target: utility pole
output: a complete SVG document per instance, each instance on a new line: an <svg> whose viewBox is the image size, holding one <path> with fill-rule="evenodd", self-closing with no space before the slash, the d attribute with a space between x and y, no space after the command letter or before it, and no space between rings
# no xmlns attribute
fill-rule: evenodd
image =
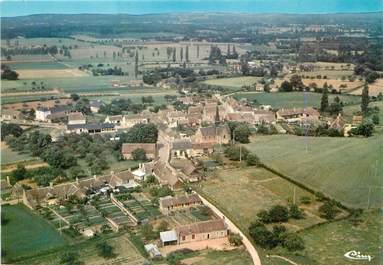
<svg viewBox="0 0 383 265"><path fill-rule="evenodd" d="M242 146L240 144L240 163L242 160Z"/></svg>

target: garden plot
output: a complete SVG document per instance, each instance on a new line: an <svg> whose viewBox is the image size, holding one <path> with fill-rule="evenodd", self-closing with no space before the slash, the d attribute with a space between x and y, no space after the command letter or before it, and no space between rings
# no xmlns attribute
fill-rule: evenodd
<svg viewBox="0 0 383 265"><path fill-rule="evenodd" d="M154 218L160 214L159 210L146 198L142 197L144 196L135 195L133 198L123 201L124 206L135 216L136 216L138 220L143 220L151 218Z"/></svg>
<svg viewBox="0 0 383 265"><path fill-rule="evenodd" d="M85 229L87 227L94 225L101 225L106 224L106 220L102 217L99 211L93 206L89 205L86 205L81 208L76 208L70 209L56 206L50 208L55 212L57 217L51 217L50 221L51 220L57 228L64 224L63 223L75 226L79 230Z"/></svg>
<svg viewBox="0 0 383 265"><path fill-rule="evenodd" d="M131 218L130 218L126 215L115 205L112 202L105 198L100 201L97 202L96 208L107 218L111 220L118 225L130 225L134 223Z"/></svg>

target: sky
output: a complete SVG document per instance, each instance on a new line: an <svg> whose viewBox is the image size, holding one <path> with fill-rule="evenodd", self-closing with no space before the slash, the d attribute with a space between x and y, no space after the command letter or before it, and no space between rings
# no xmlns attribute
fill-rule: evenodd
<svg viewBox="0 0 383 265"><path fill-rule="evenodd" d="M110 14L122 13L131 14L165 13L172 12L235 12L258 13L297 13L301 14L316 13L346 13L383 11L383 0L117 0L84 0L80 1L76 0L68 0L64 1L60 0L0 0L0 13L2 17L31 15L32 14L74 14L87 13Z"/></svg>

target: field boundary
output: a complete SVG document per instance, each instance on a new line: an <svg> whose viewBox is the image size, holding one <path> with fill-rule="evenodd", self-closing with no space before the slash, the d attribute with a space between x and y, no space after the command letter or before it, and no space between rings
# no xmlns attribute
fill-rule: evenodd
<svg viewBox="0 0 383 265"><path fill-rule="evenodd" d="M330 200L336 202L337 206L348 212L350 212L350 211L352 207L348 207L346 206L342 203L334 199L320 191L316 191L313 189L309 187L308 187L302 183L297 181L270 167L263 163L261 163L260 166L261 167L270 172L275 174L284 179L305 190L311 193L316 196L319 192L326 200Z"/></svg>

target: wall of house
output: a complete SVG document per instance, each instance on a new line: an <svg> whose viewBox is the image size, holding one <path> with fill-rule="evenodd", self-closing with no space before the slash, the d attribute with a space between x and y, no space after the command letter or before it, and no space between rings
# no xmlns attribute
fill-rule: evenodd
<svg viewBox="0 0 383 265"><path fill-rule="evenodd" d="M228 231L225 229L226 230L211 231L213 232L205 233L201 233L193 235L181 236L179 236L179 242L177 243L181 244L191 242L206 240L211 239L223 238L227 236L228 235Z"/></svg>

